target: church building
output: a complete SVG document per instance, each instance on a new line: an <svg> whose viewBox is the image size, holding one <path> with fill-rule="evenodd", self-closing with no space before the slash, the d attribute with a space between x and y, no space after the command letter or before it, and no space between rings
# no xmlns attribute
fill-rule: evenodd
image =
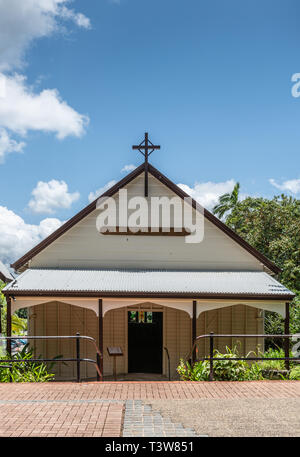
<svg viewBox="0 0 300 457"><path fill-rule="evenodd" d="M120 211L116 219L116 226L109 230L99 230L97 223L101 210L98 199L88 205L49 236L11 265L19 275L4 288L8 306L8 336L11 331L10 315L20 308L28 308L28 334L33 336L54 335L74 335L78 333L95 338L102 355L101 370L105 378L113 374L113 359L108 352L108 347L120 347L123 355L116 358L117 373L120 379L130 373L156 374L167 379L170 371L171 380L177 378L176 368L180 359L189 356L195 337L213 332L229 336L216 340L215 347L222 351L237 344L241 354L246 354L251 350L263 349L263 338L233 338L234 334L264 334L264 311L277 312L286 319L287 329L289 304L295 295L275 279L281 269L242 239L209 211L203 208L157 169L148 162L148 157L153 150L158 148L151 143L146 134L144 142L134 148L143 152L146 161L103 194L101 201L114 200L116 210L120 207L120 191L126 191L127 200L133 202L140 196L147 202L167 197L166 201L182 202L182 207L189 204L193 217L200 214L203 234L200 242L188 242L189 231L185 228L178 231L174 216L170 227L166 227L161 216L157 217L158 224L154 229L142 222L137 230L131 230L130 225L120 221ZM66 358L75 356L74 340L35 340L32 344L38 357L51 358L60 355ZM57 363L54 368L57 380L71 380L76 378L76 363ZM94 365L82 362L82 379L96 379L96 373ZM95 359L95 348L86 340L81 347L81 357ZM209 342L205 338L198 346L197 354L199 358L209 355Z"/></svg>

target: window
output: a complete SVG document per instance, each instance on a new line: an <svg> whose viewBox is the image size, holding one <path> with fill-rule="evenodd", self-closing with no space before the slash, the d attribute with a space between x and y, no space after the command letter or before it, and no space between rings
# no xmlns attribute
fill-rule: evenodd
<svg viewBox="0 0 300 457"><path fill-rule="evenodd" d="M146 311L129 311L128 315L128 319L129 323L133 323L146 324L153 323L153 319L152 312Z"/></svg>

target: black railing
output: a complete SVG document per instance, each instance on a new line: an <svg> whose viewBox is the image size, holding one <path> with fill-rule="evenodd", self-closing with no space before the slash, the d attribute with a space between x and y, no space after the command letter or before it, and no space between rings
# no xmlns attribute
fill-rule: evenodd
<svg viewBox="0 0 300 457"><path fill-rule="evenodd" d="M279 360L284 360L286 363L286 369L289 370L291 361L300 361L300 357L289 357L289 344L285 344L285 357L218 357L214 357L214 338L279 338L283 339L288 342L289 338L292 338L298 335L288 334L273 335L271 334L215 334L213 331L209 334L197 336L193 344L187 360L192 360L192 356L195 350L197 345L201 339L209 338L209 357L205 357L195 358L194 362L195 361L210 361L210 369L209 380L213 382L214 376L213 370L214 370L213 363L217 360L232 360L239 361L237 360L252 361Z"/></svg>
<svg viewBox="0 0 300 457"><path fill-rule="evenodd" d="M77 382L81 382L81 362L93 363L95 365L97 372L97 380L103 381L103 375L101 371L101 361L103 357L98 347L94 338L87 336L80 335L78 332L76 335L68 336L20 336L0 337L0 341L3 340L8 342L14 340L45 340L58 339L63 340L70 339L76 340L76 358L41 358L19 359L14 358L6 359L0 359L0 364L0 368L5 366L1 365L3 363L8 363L10 364L7 368L11 368L12 363L17 363L28 362L30 363L53 362L57 363L74 362L76 363L76 376ZM91 342L95 348L96 354L96 360L88 358L82 358L80 350L80 340L85 340Z"/></svg>

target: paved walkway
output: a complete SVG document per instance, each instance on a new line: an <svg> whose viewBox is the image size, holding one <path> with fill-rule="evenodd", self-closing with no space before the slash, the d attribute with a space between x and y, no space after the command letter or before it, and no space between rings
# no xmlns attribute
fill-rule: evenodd
<svg viewBox="0 0 300 457"><path fill-rule="evenodd" d="M0 401L0 437L32 437L36 436L49 437L62 437L66 436L81 437L117 437L121 435L121 431L123 411L123 402L116 403L108 401L64 400L51 401L35 399L37 400L28 400Z"/></svg>
<svg viewBox="0 0 300 457"><path fill-rule="evenodd" d="M141 400L127 400L125 404L125 411L123 427L123 436L126 437L173 437L193 437L197 436L194 429L182 426L184 425L178 421L174 422L169 418L171 417L164 416L159 412L153 411L151 406L146 404Z"/></svg>
<svg viewBox="0 0 300 457"><path fill-rule="evenodd" d="M103 382L75 383L65 382L0 384L0 400L28 400L33 399L48 400L63 400L68 399L73 400L112 399L117 400L140 399L189 399L204 398L208 399L213 398L219 399L232 398L300 398L300 381L255 381L233 382L183 382L179 381L171 382L166 382Z"/></svg>
<svg viewBox="0 0 300 457"><path fill-rule="evenodd" d="M128 434L135 436L149 435L154 436L191 436L199 424L189 424L186 420L189 411L180 418L165 407L179 402L183 405L189 402L200 404L204 401L214 400L213 404L214 412L220 411L220 403L230 399L238 405L243 400L255 400L258 405L263 399L276 402L286 399L290 402L300 398L300 381L253 381L251 382L198 382L133 382L75 383L30 383L0 384L0 436L120 436ZM195 431L200 435L206 434L206 430L199 428Z"/></svg>

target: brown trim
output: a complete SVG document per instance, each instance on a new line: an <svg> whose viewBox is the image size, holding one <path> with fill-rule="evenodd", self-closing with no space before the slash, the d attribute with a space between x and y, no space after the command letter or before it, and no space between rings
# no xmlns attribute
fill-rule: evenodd
<svg viewBox="0 0 300 457"><path fill-rule="evenodd" d="M99 349L102 356L100 359L100 371L102 374L103 376L103 306L102 299L99 299L98 302L98 331L99 345Z"/></svg>
<svg viewBox="0 0 300 457"><path fill-rule="evenodd" d="M207 293L203 294L179 292L167 292L163 293L149 292L130 292L122 291L118 292L96 291L44 291L28 290L24 291L11 289L4 292L6 295L15 296L50 297L98 297L100 296L104 298L181 298L206 299L212 298L231 299L239 300L237 299L258 300L279 300L283 301L292 300L295 296L294 294L278 295L235 294L213 293Z"/></svg>
<svg viewBox="0 0 300 457"><path fill-rule="evenodd" d="M0 280L6 283L7 281L6 282L6 278L0 271Z"/></svg>
<svg viewBox="0 0 300 457"><path fill-rule="evenodd" d="M290 315L289 304L287 301L285 309L286 313L284 324L284 332L285 334L289 334L290 332ZM289 357L290 342L288 338L287 337L284 341L284 347L285 357ZM285 367L288 371L290 368L290 364L289 360L286 360L285 363Z"/></svg>
<svg viewBox="0 0 300 457"><path fill-rule="evenodd" d="M196 340L196 332L197 314L197 301L195 300L193 300L193 306L192 325L192 347L194 347L194 344ZM196 359L196 347L195 347L192 353L192 361L195 361Z"/></svg>
<svg viewBox="0 0 300 457"><path fill-rule="evenodd" d="M16 270L20 269L24 264L58 238L77 223L89 214L96 209L96 199L64 224L18 260L10 265ZM259 260L263 264L272 271L277 274L282 270L262 254L244 240L215 216L207 210L202 208L202 206L194 200L191 199L192 206L196 209L203 213L206 218L215 225L247 251ZM148 171L156 178L170 189L181 198L189 197L190 196L171 181L158 170L150 164L148 164ZM129 183L145 170L145 165L144 163L137 168L103 194L102 197L114 195L120 189Z"/></svg>
<svg viewBox="0 0 300 457"><path fill-rule="evenodd" d="M0 273L0 280L1 280L6 283L9 283L13 281L13 279L11 278L7 278L1 271Z"/></svg>
<svg viewBox="0 0 300 457"><path fill-rule="evenodd" d="M12 325L11 308L11 298L10 296L6 296L7 307L6 326L6 336L9 337L11 336ZM11 341L12 340L8 339L6 341L6 350L10 357L11 357Z"/></svg>

